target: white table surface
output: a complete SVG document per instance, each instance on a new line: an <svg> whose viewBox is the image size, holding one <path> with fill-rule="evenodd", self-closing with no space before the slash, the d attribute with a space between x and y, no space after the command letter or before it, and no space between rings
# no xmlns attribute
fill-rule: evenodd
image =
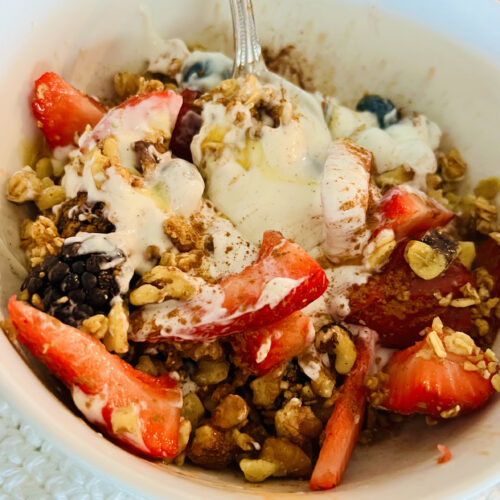
<svg viewBox="0 0 500 500"><path fill-rule="evenodd" d="M16 414L0 396L0 500L18 499L23 500L109 500L142 500L135 495L131 496L111 482L101 480L82 467L52 444L45 440ZM474 500L500 500L500 485L494 489L474 497Z"/></svg>

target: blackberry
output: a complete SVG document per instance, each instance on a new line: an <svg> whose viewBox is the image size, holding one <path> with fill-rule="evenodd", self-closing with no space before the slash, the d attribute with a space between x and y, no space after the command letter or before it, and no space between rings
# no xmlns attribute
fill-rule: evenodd
<svg viewBox="0 0 500 500"><path fill-rule="evenodd" d="M22 284L21 290L27 290L31 303L33 295L37 294L41 297L45 312L72 326L79 326L83 320L96 314L107 314L110 309L110 301L119 294L119 287L116 281L114 273L115 268L125 260L123 253L117 249L113 254L96 253L84 254L79 253L81 243L64 244L60 255L48 255L40 265L33 268ZM113 267L108 268L111 262Z"/></svg>
<svg viewBox="0 0 500 500"><path fill-rule="evenodd" d="M356 111L367 111L376 115L379 125L383 129L398 122L400 117L399 113L394 104L390 100L377 95L366 95L358 103L356 107Z"/></svg>
<svg viewBox="0 0 500 500"><path fill-rule="evenodd" d="M78 232L95 233L109 233L115 230L114 226L104 215L105 204L102 202L88 202L86 192L79 192L76 197L67 201L62 205L57 225L60 235L64 238L75 236Z"/></svg>

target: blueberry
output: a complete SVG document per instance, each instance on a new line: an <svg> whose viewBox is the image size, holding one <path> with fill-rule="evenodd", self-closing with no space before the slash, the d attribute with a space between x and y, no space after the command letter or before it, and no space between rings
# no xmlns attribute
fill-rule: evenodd
<svg viewBox="0 0 500 500"><path fill-rule="evenodd" d="M68 273L63 279L60 286L61 290L65 293L69 292L70 291L78 289L80 285L80 279L77 274L73 273Z"/></svg>
<svg viewBox="0 0 500 500"><path fill-rule="evenodd" d="M78 320L82 320L94 315L94 310L90 305L86 304L81 304L74 308L73 314L74 318Z"/></svg>
<svg viewBox="0 0 500 500"><path fill-rule="evenodd" d="M97 277L93 274L89 272L85 271L82 275L81 280L82 286L84 290L90 290L96 287L97 283Z"/></svg>
<svg viewBox="0 0 500 500"><path fill-rule="evenodd" d="M392 102L388 99L383 98L377 95L366 95L358 103L356 107L356 111L367 111L376 115L380 127L385 128L398 122L400 117L399 113Z"/></svg>
<svg viewBox="0 0 500 500"><path fill-rule="evenodd" d="M65 263L61 262L57 262L56 264L51 267L48 271L48 280L52 283L56 283L61 281L64 277L70 271L69 266Z"/></svg>
<svg viewBox="0 0 500 500"><path fill-rule="evenodd" d="M52 267L59 262L59 257L55 255L50 255L45 258L41 267L41 270L46 271L47 271Z"/></svg>
<svg viewBox="0 0 500 500"><path fill-rule="evenodd" d="M82 304L85 300L85 292L81 289L76 289L78 290L73 290L68 293L68 296L70 300L77 304Z"/></svg>
<svg viewBox="0 0 500 500"><path fill-rule="evenodd" d="M106 290L100 289L94 289L92 292L87 294L87 300L93 307L102 309L107 307L110 299L110 294Z"/></svg>
<svg viewBox="0 0 500 500"><path fill-rule="evenodd" d="M95 273L99 272L100 268L101 260L102 260L99 256L95 255L92 255L86 259L86 270L91 273Z"/></svg>
<svg viewBox="0 0 500 500"><path fill-rule="evenodd" d="M202 78L210 74L210 65L209 61L201 61L197 62L190 66L184 69L183 76L183 81L188 82L194 75L196 79Z"/></svg>
<svg viewBox="0 0 500 500"><path fill-rule="evenodd" d="M39 278L35 277L29 277L26 281L26 287L30 295L32 295L39 292L43 287L43 280Z"/></svg>
<svg viewBox="0 0 500 500"><path fill-rule="evenodd" d="M71 264L71 270L75 273L79 275L81 275L84 273L85 269L85 263L81 261L77 261Z"/></svg>

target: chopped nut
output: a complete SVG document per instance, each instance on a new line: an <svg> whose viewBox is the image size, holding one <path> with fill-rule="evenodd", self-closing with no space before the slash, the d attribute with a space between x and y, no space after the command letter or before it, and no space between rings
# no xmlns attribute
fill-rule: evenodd
<svg viewBox="0 0 500 500"><path fill-rule="evenodd" d="M128 310L121 300L113 305L108 316L108 330L103 339L103 343L110 352L125 353L129 351L128 336L129 321L128 316Z"/></svg>
<svg viewBox="0 0 500 500"><path fill-rule="evenodd" d="M182 252L188 252L194 249L203 249L204 244L202 236L197 228L184 217L179 215L173 215L164 222L163 227L165 234L170 237L175 246Z"/></svg>
<svg viewBox="0 0 500 500"><path fill-rule="evenodd" d="M441 339L435 331L431 331L426 338L427 343L433 350L436 356L440 358L446 358L447 354Z"/></svg>
<svg viewBox="0 0 500 500"><path fill-rule="evenodd" d="M34 170L31 167L27 166L21 170L13 174L8 181L8 189L7 200L17 203L21 203L35 200L40 194L42 189L40 180L37 176Z"/></svg>
<svg viewBox="0 0 500 500"><path fill-rule="evenodd" d="M36 175L40 180L44 178L50 178L53 174L53 169L52 162L50 158L45 157L39 159L36 163L35 167Z"/></svg>
<svg viewBox="0 0 500 500"><path fill-rule="evenodd" d="M480 336L484 336L488 334L490 329L489 324L485 319L479 318L473 321L477 329L477 331Z"/></svg>
<svg viewBox="0 0 500 500"><path fill-rule="evenodd" d="M432 329L438 333L439 334L443 333L443 324L440 318L439 317L435 317L432 322Z"/></svg>
<svg viewBox="0 0 500 500"><path fill-rule="evenodd" d="M250 383L250 387L253 393L253 403L259 407L268 408L272 406L279 395L281 391L280 385L285 369L285 368L282 364L265 375L255 379Z"/></svg>
<svg viewBox="0 0 500 500"><path fill-rule="evenodd" d="M457 257L460 261L466 268L470 270L474 261L476 256L476 252L474 243L470 241L460 241L458 244L458 253Z"/></svg>
<svg viewBox="0 0 500 500"><path fill-rule="evenodd" d="M475 346L474 340L468 335L462 332L452 332L454 333L444 336L444 343L448 352L460 355L470 355L474 352Z"/></svg>
<svg viewBox="0 0 500 500"><path fill-rule="evenodd" d="M182 417L190 421L193 429L197 428L198 424L205 414L205 409L202 402L199 398L196 393L192 392L183 397L183 406L181 412Z"/></svg>
<svg viewBox="0 0 500 500"><path fill-rule="evenodd" d="M479 369L477 365L467 360L468 361L465 361L463 366L465 371L479 371Z"/></svg>
<svg viewBox="0 0 500 500"><path fill-rule="evenodd" d="M493 376L491 379L491 383L496 392L500 392L500 376L498 373L494 375Z"/></svg>
<svg viewBox="0 0 500 500"><path fill-rule="evenodd" d="M440 158L439 165L441 169L441 173L443 177L446 181L458 181L463 179L467 168L467 165L462 158L460 154L456 149L452 149L447 155Z"/></svg>
<svg viewBox="0 0 500 500"><path fill-rule="evenodd" d="M201 359L198 364L198 369L192 379L199 385L211 385L220 383L227 378L230 366L229 363L224 360L219 360L215 361L207 359Z"/></svg>
<svg viewBox="0 0 500 500"><path fill-rule="evenodd" d="M209 425L204 425L197 428L190 444L187 448L187 455L192 462L203 467L210 469L221 469L227 467L232 460L235 444L232 438L231 431L222 431L214 428Z"/></svg>
<svg viewBox="0 0 500 500"><path fill-rule="evenodd" d="M390 188L404 183L410 181L414 178L415 174L414 170L405 165L401 165L391 170L385 172L377 176L375 179L376 185L382 189L382 190L386 190Z"/></svg>
<svg viewBox="0 0 500 500"><path fill-rule="evenodd" d="M277 477L296 477L294 478L308 477L312 469L311 461L302 449L285 438L276 438L270 437L265 440L259 458L276 464L277 468L273 475Z"/></svg>
<svg viewBox="0 0 500 500"><path fill-rule="evenodd" d="M178 456L186 449L188 443L192 428L191 422L185 418L181 418L178 434Z"/></svg>
<svg viewBox="0 0 500 500"><path fill-rule="evenodd" d="M421 278L427 280L433 279L446 270L448 264L445 256L441 253L433 248L429 245L420 241L412 240L406 245L404 257L407 262L414 273Z"/></svg>
<svg viewBox="0 0 500 500"><path fill-rule="evenodd" d="M278 464L262 459L251 459L243 458L239 463L240 468L242 471L247 481L255 483L262 482L266 479L274 474L278 467Z"/></svg>
<svg viewBox="0 0 500 500"><path fill-rule="evenodd" d="M43 312L44 308L42 300L39 294L36 293L32 295L31 300L32 305Z"/></svg>
<svg viewBox="0 0 500 500"><path fill-rule="evenodd" d="M444 419L454 418L455 417L459 415L461 409L460 405L456 405L456 406L452 408L445 411L441 411L440 413L440 417Z"/></svg>
<svg viewBox="0 0 500 500"><path fill-rule="evenodd" d="M211 423L216 427L224 429L229 429L241 425L246 421L249 412L249 408L244 399L237 395L233 394L228 394L222 401L213 411L211 417Z"/></svg>
<svg viewBox="0 0 500 500"><path fill-rule="evenodd" d="M453 299L450 303L451 307L463 308L471 306L476 304L477 302L475 299L471 298L456 298L458 299Z"/></svg>
<svg viewBox="0 0 500 500"><path fill-rule="evenodd" d="M148 355L141 355L135 367L138 370L148 374L154 377L156 377L167 371L163 366L160 360L153 358Z"/></svg>
<svg viewBox="0 0 500 500"><path fill-rule="evenodd" d="M82 322L81 329L92 335L98 339L102 339L108 331L108 318L102 314L98 314L90 317L86 319Z"/></svg>
<svg viewBox="0 0 500 500"><path fill-rule="evenodd" d="M486 348L485 354L486 358L490 361L498 363L499 362L497 357L494 351L492 351L489 347L487 350Z"/></svg>
<svg viewBox="0 0 500 500"><path fill-rule="evenodd" d="M130 303L135 306L140 306L148 304L158 303L163 301L163 295L161 290L152 285L148 284L144 284L135 289L130 292L129 299Z"/></svg>
<svg viewBox="0 0 500 500"><path fill-rule="evenodd" d="M473 192L477 195L476 196L485 198L490 200L495 198L500 190L500 179L497 177L490 177L481 180L477 185Z"/></svg>
<svg viewBox="0 0 500 500"><path fill-rule="evenodd" d="M174 267L159 265L161 266L156 266L142 276L142 283L152 284L161 289L163 299L170 298L185 300L196 294L197 289L191 277L182 271Z"/></svg>
<svg viewBox="0 0 500 500"><path fill-rule="evenodd" d="M309 406L303 406L300 400L296 398L292 398L282 409L276 412L275 417L275 424L276 432L278 437L285 437L300 446L304 446L309 441L319 436L323 428L321 420L317 418Z"/></svg>

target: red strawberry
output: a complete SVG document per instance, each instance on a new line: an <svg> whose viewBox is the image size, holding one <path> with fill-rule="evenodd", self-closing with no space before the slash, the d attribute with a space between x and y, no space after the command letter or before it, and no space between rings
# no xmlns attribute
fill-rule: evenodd
<svg viewBox="0 0 500 500"><path fill-rule="evenodd" d="M363 421L366 399L366 389L364 385L364 379L375 357L375 351L376 333L366 328L364 328L365 334L359 337L356 343L357 351L357 358L353 368L346 378L335 404L334 410L328 421L325 431L325 438L310 480L310 487L314 490L330 489L339 483L345 470L358 438Z"/></svg>
<svg viewBox="0 0 500 500"><path fill-rule="evenodd" d="M118 135L126 134L131 143L137 141L147 139L153 129L155 133L161 132L164 136L169 137L175 125L176 120L183 101L182 96L172 91L168 90L133 96L108 112L95 126L91 134L82 141L81 146L83 150L88 149L97 142L113 134Z"/></svg>
<svg viewBox="0 0 500 500"><path fill-rule="evenodd" d="M112 438L141 454L156 458L171 457L177 455L180 412L182 397L175 381L167 375L155 378L139 371L106 350L102 343L86 333L62 323L56 319L12 297L8 305L10 316L18 332L18 339L34 356L42 361L71 391L76 404L88 420ZM136 430L132 431L113 427L112 422L121 412L135 415Z"/></svg>
<svg viewBox="0 0 500 500"><path fill-rule="evenodd" d="M350 313L347 319L348 322L365 324L379 333L381 344L387 347L405 348L420 340L419 333L437 316L441 316L447 325L459 331L468 331L471 326L471 314L469 309L440 306L434 294L439 291L443 297L451 293L454 297L458 296L460 288L469 282L475 287L475 277L457 260L453 261L446 271L432 280L424 280L414 274L403 257L406 241L402 241L395 249L388 264L380 272L370 277L366 284L353 286L349 296Z"/></svg>
<svg viewBox="0 0 500 500"><path fill-rule="evenodd" d="M183 104L180 110L170 142L170 147L174 155L191 162L192 158L190 147L193 138L200 130L202 121L199 113L194 109L193 102L201 95L199 92L188 89L182 90Z"/></svg>
<svg viewBox="0 0 500 500"><path fill-rule="evenodd" d="M234 364L238 366L243 366L253 373L262 376L279 364L287 361L304 351L314 340L314 328L310 319L303 312L298 311L285 318L262 328L233 335L230 339L234 354L232 359Z"/></svg>
<svg viewBox="0 0 500 500"><path fill-rule="evenodd" d="M474 263L475 267L484 267L492 276L494 280L494 286L490 293L492 297L496 297L500 296L500 245L491 238L489 238L477 247L477 251L476 258Z"/></svg>
<svg viewBox="0 0 500 500"><path fill-rule="evenodd" d="M380 219L380 223L373 234L375 235L383 229L393 229L395 234L396 240L422 233L432 228L443 226L452 219L454 214L422 192L415 189L411 189L403 186L397 186L386 192L380 201L377 212Z"/></svg>
<svg viewBox="0 0 500 500"><path fill-rule="evenodd" d="M438 418L443 411L453 410L459 405L459 413L463 414L474 410L485 404L494 391L490 378L499 370L497 366L492 374L487 368L490 361L469 337L470 346L468 355L465 351L466 347L454 348L450 350L447 346L446 338L450 339L454 336L460 336L458 342L463 346L463 333L438 334L428 327L426 338L411 347L393 354L385 370L390 378L385 386L386 396L380 406L389 410L404 414L422 413ZM431 341L435 338L443 350L443 357L438 355ZM481 367L478 371L465 370L465 363Z"/></svg>
<svg viewBox="0 0 500 500"><path fill-rule="evenodd" d="M131 338L136 341L158 342L167 339L175 339L191 341L204 341L231 334L256 329L280 320L301 309L321 295L325 291L328 282L325 273L318 263L299 246L275 231L267 231L264 235L260 254L256 262L244 269L241 273L227 277L217 285L203 285L200 293L185 301L169 301L156 305L143 307L131 316L132 331Z"/></svg>
<svg viewBox="0 0 500 500"><path fill-rule="evenodd" d="M104 116L106 109L100 103L71 86L55 73L48 72L43 74L35 83L32 105L33 112L51 148L68 145L74 142L75 133L82 133L87 125L93 126Z"/></svg>

